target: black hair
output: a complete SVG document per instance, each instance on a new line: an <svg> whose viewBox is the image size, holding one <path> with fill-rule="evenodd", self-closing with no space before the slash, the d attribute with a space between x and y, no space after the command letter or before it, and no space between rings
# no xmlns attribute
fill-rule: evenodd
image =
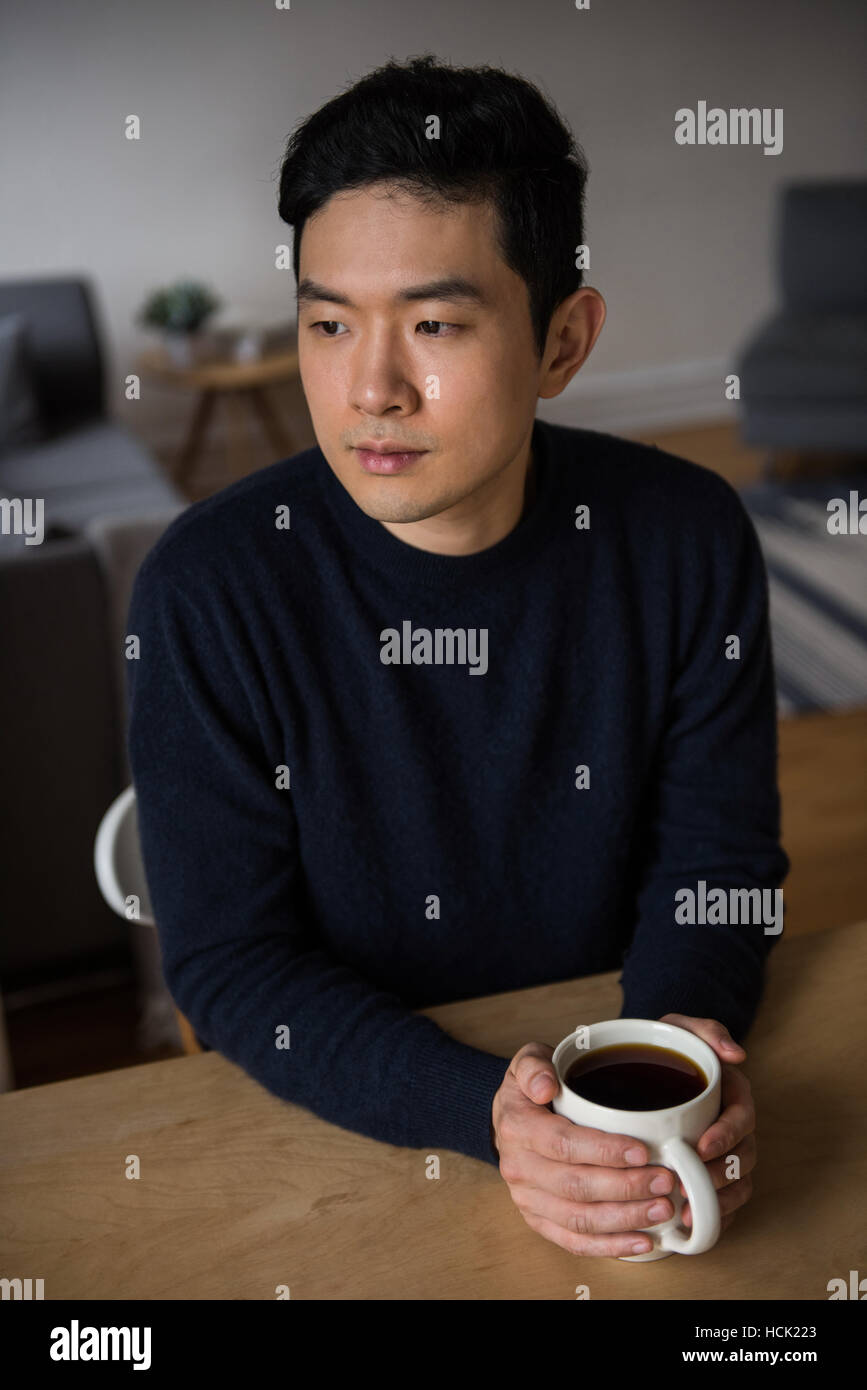
<svg viewBox="0 0 867 1390"><path fill-rule="evenodd" d="M589 168L585 156L551 103L528 80L493 67L455 68L426 55L400 63L389 61L325 104L302 123L289 138L280 172L278 207L280 218L294 228L293 265L298 280L301 237L306 220L338 192L384 182L430 202L490 200L496 212L499 247L504 260L527 284L531 316L539 357L543 352L552 315L559 303L582 286L582 272L575 264L577 247L583 243L584 195ZM426 138L430 116L439 117L439 138Z"/></svg>

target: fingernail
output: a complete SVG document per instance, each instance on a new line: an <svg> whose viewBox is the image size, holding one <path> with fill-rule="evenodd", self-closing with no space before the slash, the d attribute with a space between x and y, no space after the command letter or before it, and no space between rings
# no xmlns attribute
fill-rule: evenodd
<svg viewBox="0 0 867 1390"><path fill-rule="evenodd" d="M718 1140L711 1143L705 1151L705 1157L709 1159L719 1156L722 1152L725 1146L721 1141Z"/></svg>
<svg viewBox="0 0 867 1390"><path fill-rule="evenodd" d="M648 1218L652 1221L661 1220L665 1218L669 1215L667 1203L657 1202L652 1205L648 1211Z"/></svg>
<svg viewBox="0 0 867 1390"><path fill-rule="evenodd" d="M635 1165L643 1165L645 1162L645 1156L643 1150L636 1148L630 1148L625 1152L624 1156L627 1163Z"/></svg>
<svg viewBox="0 0 867 1390"><path fill-rule="evenodd" d="M660 1175L654 1179L650 1186L651 1192L657 1195L663 1195L669 1193L672 1189L672 1179L670 1176Z"/></svg>
<svg viewBox="0 0 867 1390"><path fill-rule="evenodd" d="M540 1098L546 1095L549 1088L549 1078L543 1074L538 1074L531 1084L531 1090L533 1095Z"/></svg>
<svg viewBox="0 0 867 1390"><path fill-rule="evenodd" d="M636 1254L641 1253L647 1253L650 1247L648 1242L635 1242L631 1247L631 1252Z"/></svg>

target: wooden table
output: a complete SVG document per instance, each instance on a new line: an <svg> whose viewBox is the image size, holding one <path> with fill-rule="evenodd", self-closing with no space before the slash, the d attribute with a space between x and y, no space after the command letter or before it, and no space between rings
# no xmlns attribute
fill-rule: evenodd
<svg viewBox="0 0 867 1390"><path fill-rule="evenodd" d="M782 801L783 846L791 857L791 871L784 884L786 911L785 933L792 936L847 924L860 915L867 898L867 798L864 793L864 770L867 765L867 709L814 712L784 718L779 721L779 784Z"/></svg>
<svg viewBox="0 0 867 1390"><path fill-rule="evenodd" d="M863 1191L867 1182L867 1116L864 1101L864 1016L867 922L780 941L771 957L764 1003L748 1043L745 1067L756 1100L759 1153L752 1198L711 1252L635 1266L609 1258L575 1258L526 1226L495 1167L442 1150L440 1179L426 1179L425 1151L394 1148L342 1130L272 1096L215 1051L0 1095L0 1275L45 1279L45 1299L193 1299L274 1300L277 1285L289 1285L291 1299L459 1299L572 1300L580 1283L597 1299L758 1299L827 1300L827 1280L867 1270ZM620 995L615 973L426 1010L460 1040L507 1055L534 1038L553 1044L577 1025L619 1015ZM139 1181L123 1176L128 1154L142 1162Z"/></svg>
<svg viewBox="0 0 867 1390"><path fill-rule="evenodd" d="M260 420L276 460L291 456L294 450L291 438L271 404L266 393L266 387L296 379L299 373L298 351L295 347L264 355L252 361L210 361L182 368L173 363L164 349L155 349L142 353L136 366L140 376L200 393L186 437L179 450L173 469L173 479L179 487L190 480L195 460L201 451L217 398L221 397L228 403L245 399Z"/></svg>

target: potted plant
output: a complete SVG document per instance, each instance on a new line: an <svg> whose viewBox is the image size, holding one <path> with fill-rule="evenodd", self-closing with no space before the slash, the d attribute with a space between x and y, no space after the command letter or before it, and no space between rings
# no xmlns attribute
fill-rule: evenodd
<svg viewBox="0 0 867 1390"><path fill-rule="evenodd" d="M196 359L197 336L206 320L221 306L222 301L203 284L190 280L181 280L172 285L157 290L148 297L137 319L143 326L157 328L162 332L164 344L171 359L178 367L191 366Z"/></svg>

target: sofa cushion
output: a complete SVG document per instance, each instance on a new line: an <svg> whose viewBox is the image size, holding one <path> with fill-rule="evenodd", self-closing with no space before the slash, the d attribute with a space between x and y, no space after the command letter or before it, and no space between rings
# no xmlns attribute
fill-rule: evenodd
<svg viewBox="0 0 867 1390"><path fill-rule="evenodd" d="M11 451L0 460L0 487L8 494L48 495L56 489L101 484L108 490L119 482L135 479L154 478L175 497L175 491L162 474L146 448L122 426L110 421L92 421L38 444Z"/></svg>
<svg viewBox="0 0 867 1390"><path fill-rule="evenodd" d="M864 401L867 397L867 317L862 313L796 313L785 311L776 315L761 328L743 352L737 369L742 379L742 393L745 398L775 397L801 401Z"/></svg>
<svg viewBox="0 0 867 1390"><path fill-rule="evenodd" d="M92 519L103 516L133 516L143 513L154 513L186 505L186 498L166 479L143 446L124 427L110 422L99 422L69 430L66 434L34 446L15 450L0 458L0 497L44 499L44 530L78 532ZM17 548L25 542L23 536L1 534L0 547Z"/></svg>
<svg viewBox="0 0 867 1390"><path fill-rule="evenodd" d="M25 319L22 314L13 313L0 317L0 453L36 442L42 438L43 434L27 346L27 332Z"/></svg>

